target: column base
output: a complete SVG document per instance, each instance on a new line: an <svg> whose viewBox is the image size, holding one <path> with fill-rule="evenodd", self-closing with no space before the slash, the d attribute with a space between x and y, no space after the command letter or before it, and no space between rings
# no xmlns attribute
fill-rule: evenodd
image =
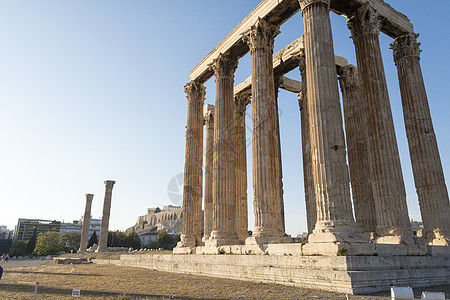
<svg viewBox="0 0 450 300"><path fill-rule="evenodd" d="M268 238L277 237L284 237L285 235L284 230L283 232L282 228L274 227L255 227L253 233L252 237L270 237Z"/></svg>
<svg viewBox="0 0 450 300"><path fill-rule="evenodd" d="M271 244L275 244L292 243L293 239L289 236L285 236L281 237L277 236L252 236L245 239L245 245L256 245Z"/></svg>
<svg viewBox="0 0 450 300"><path fill-rule="evenodd" d="M196 247L192 246L187 246L181 242L178 242L176 247L173 250L173 254L195 254Z"/></svg>
<svg viewBox="0 0 450 300"><path fill-rule="evenodd" d="M371 242L369 233L363 233L356 225L353 221L330 221L328 222L318 222L315 227L315 228L308 238L308 243L303 246L302 250L305 255L327 255L331 256L350 255L375 255L376 251L374 243Z"/></svg>
<svg viewBox="0 0 450 300"><path fill-rule="evenodd" d="M446 231L441 231L440 229L436 229L426 235L427 240L428 238L429 244L429 245L442 246L450 246L450 234Z"/></svg>

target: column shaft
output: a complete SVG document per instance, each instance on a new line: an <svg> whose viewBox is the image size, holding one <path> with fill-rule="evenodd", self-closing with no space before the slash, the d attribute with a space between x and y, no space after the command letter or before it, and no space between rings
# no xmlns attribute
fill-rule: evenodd
<svg viewBox="0 0 450 300"><path fill-rule="evenodd" d="M394 51L394 60L398 69L398 75L402 100L404 119L416 189L418 196L424 228L424 236L431 241L442 236L450 239L450 211L449 198L435 134L420 64L420 45L417 41L418 34L407 34L396 39L391 45Z"/></svg>
<svg viewBox="0 0 450 300"><path fill-rule="evenodd" d="M349 65L339 69L339 80L341 87L343 99L346 138L348 151L348 159L355 215L356 221L360 228L367 232L376 232L376 226L375 206L373 196L367 145L367 119L365 109L365 102L362 93L358 72L355 66Z"/></svg>
<svg viewBox="0 0 450 300"><path fill-rule="evenodd" d="M338 91L336 70L329 13L329 0L318 1L300 0L305 28L305 49L306 67L308 110L310 123L311 151L313 166L317 213L317 222L316 227L325 228L331 223L354 222L351 207L349 186L348 169L346 163L346 154L339 95Z"/></svg>
<svg viewBox="0 0 450 300"><path fill-rule="evenodd" d="M298 97L300 111L301 123L302 153L305 200L308 234L312 233L316 222L317 217L316 206L314 184L311 153L311 141L309 131L310 124L308 114L307 83L305 58L303 54L300 58L299 64L302 80L302 90Z"/></svg>
<svg viewBox="0 0 450 300"><path fill-rule="evenodd" d="M368 135L368 146L369 160L376 212L377 232L379 236L392 236L403 237L412 236L412 232L407 209L406 195L397 144L382 58L379 39L380 22L376 13L367 3L360 8L355 15L348 20L348 25L351 30L356 52L357 62L365 99L367 104L366 108ZM412 238L407 238L408 243L413 243ZM390 239L378 238L378 242Z"/></svg>
<svg viewBox="0 0 450 300"><path fill-rule="evenodd" d="M105 184L105 194L103 208L101 224L101 228L100 232L98 248L97 251L106 251L107 249L107 244L109 224L111 205L112 192L115 181L108 180L104 182Z"/></svg>
<svg viewBox="0 0 450 300"><path fill-rule="evenodd" d="M214 135L214 105L205 105L204 116L206 131L205 168L205 176L204 199L204 240L209 239L212 230L213 218L213 157Z"/></svg>
<svg viewBox="0 0 450 300"><path fill-rule="evenodd" d="M186 131L185 170L184 170L183 207L183 216L181 242L180 246L191 247L201 244L202 214L202 188L203 180L202 175L203 153L203 106L205 95L205 89L203 85L197 82L193 81L185 85L185 91L187 95L188 105L188 111Z"/></svg>
<svg viewBox="0 0 450 300"><path fill-rule="evenodd" d="M236 152L236 198L237 202L236 207L236 230L239 241L244 241L248 236L248 218L247 195L247 159L246 152L247 148L246 131L245 119L246 113L246 106L250 101L251 94L247 95L241 95L235 96L235 110L236 138L235 146Z"/></svg>
<svg viewBox="0 0 450 300"><path fill-rule="evenodd" d="M211 64L214 71L216 87L215 96L214 139L213 184L213 230L211 234L210 241L215 245L237 244L237 237L235 228L236 192L236 153L233 145L235 132L234 115L234 74L238 61L226 55L220 54L218 58Z"/></svg>
<svg viewBox="0 0 450 300"><path fill-rule="evenodd" d="M91 215L91 208L93 199L93 195L91 194L86 194L86 202L84 216L83 215L82 229L80 241L80 247L79 252L86 252L89 236L89 231Z"/></svg>
<svg viewBox="0 0 450 300"><path fill-rule="evenodd" d="M269 24L260 18L244 38L248 43L250 48L252 64L252 125L253 129L252 142L252 156L253 178L255 223L253 236L266 239L283 237L284 233L281 207L282 199L281 185L279 183L279 175L281 171L279 167L279 148L277 142L278 134L276 125L277 115L277 107L275 99L275 93L273 69L273 46L274 38L278 33L278 27Z"/></svg>

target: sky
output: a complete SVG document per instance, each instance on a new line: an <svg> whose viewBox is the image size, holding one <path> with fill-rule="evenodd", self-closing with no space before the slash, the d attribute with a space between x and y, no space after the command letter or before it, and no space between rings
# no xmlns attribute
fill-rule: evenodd
<svg viewBox="0 0 450 300"><path fill-rule="evenodd" d="M70 222L81 218L84 212L86 192L94 194L92 217L101 218L105 180L116 180L113 192L110 225L110 230L123 230L134 225L139 215L144 215L149 207L180 204L184 163L187 104L184 86L189 80L190 70L214 48L260 1L254 0L207 0L175 1L133 0L62 1L58 0L21 1L0 1L0 224L13 229L19 218L35 218ZM445 175L450 176L450 98L449 94L450 38L448 19L450 12L450 1L438 0L427 6L420 0L385 1L409 17L422 44L421 64ZM300 117L296 95L280 89L279 100L286 230L291 236L306 231L300 136ZM421 220L405 132L396 70L389 45L391 38L381 33L380 40L407 194L410 219ZM331 13L335 54L347 58L350 63L356 65L354 48L344 17ZM275 41L275 53L303 34L303 20L299 12L283 25ZM247 155L248 171L249 229L253 228L251 161L251 147L249 143ZM249 53L240 60L235 76L236 85L250 75L250 57ZM206 83L206 103L214 105L214 79ZM247 139L251 138L251 107L247 106ZM300 81L299 71L295 69L286 76Z"/></svg>

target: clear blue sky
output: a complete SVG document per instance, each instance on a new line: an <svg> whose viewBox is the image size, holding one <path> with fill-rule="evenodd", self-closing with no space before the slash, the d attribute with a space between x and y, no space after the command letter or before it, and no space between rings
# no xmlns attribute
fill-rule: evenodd
<svg viewBox="0 0 450 300"><path fill-rule="evenodd" d="M257 0L237 0L150 1L87 0L73 1L42 0L38 1L0 1L0 223L13 228L19 218L55 219L69 221L80 218L84 211L85 193L94 193L93 217L101 217L104 189L103 180L117 180L113 195L110 228L124 230L134 224L138 216L146 213L146 208L174 204L168 195L168 183L184 170L185 132L187 103L183 87L189 80L189 71L258 4ZM386 1L410 18L422 44L422 67L445 174L448 180L450 172L449 111L450 39L448 21L450 2L446 0L433 1L433 5L424 5L422 0ZM280 90L279 98L287 232L294 235L306 230L300 139L299 113L296 95ZM405 133L396 71L389 46L391 39L382 34L380 38L406 187L411 218L420 219ZM335 53L346 58L356 66L354 50L345 18L332 14ZM284 24L276 40L275 51L279 50L304 32L300 12ZM250 75L250 62L248 54L240 62L235 79L238 84ZM253 227L250 147L248 152L249 188L249 228ZM214 103L214 83L211 79L207 84L206 103ZM301 79L296 69L288 75L292 78Z"/></svg>

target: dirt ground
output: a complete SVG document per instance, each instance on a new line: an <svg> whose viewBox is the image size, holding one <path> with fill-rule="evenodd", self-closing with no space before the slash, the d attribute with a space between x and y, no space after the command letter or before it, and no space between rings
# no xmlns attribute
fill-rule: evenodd
<svg viewBox="0 0 450 300"><path fill-rule="evenodd" d="M267 284L190 275L169 273L140 268L124 267L109 265L83 264L76 265L76 271L71 273L72 269L70 265L55 264L51 261L47 263L13 268L6 268L0 284L0 299L32 299L36 282L39 282L38 288L37 299L74 299L71 295L73 288L80 289L82 298L87 299L212 299L346 299L346 295L314 291L274 284ZM349 299L389 299L381 297L353 297Z"/></svg>
<svg viewBox="0 0 450 300"><path fill-rule="evenodd" d="M78 264L75 271L71 273L72 269L71 265L56 264L52 261L32 260L30 261L11 261L2 265L5 269L2 280L0 280L0 299L32 299L36 282L39 282L38 288L37 299L72 299L72 289L81 289L82 299L345 299L372 300L390 299L389 292L376 296L350 296L346 299L346 295L316 291L274 284L268 284L190 275L163 272L140 268L113 266L115 265ZM450 292L450 285L426 289L430 291L445 291L447 298ZM113 258L105 253L98 253L103 258ZM420 296L421 290L415 290L416 296Z"/></svg>

